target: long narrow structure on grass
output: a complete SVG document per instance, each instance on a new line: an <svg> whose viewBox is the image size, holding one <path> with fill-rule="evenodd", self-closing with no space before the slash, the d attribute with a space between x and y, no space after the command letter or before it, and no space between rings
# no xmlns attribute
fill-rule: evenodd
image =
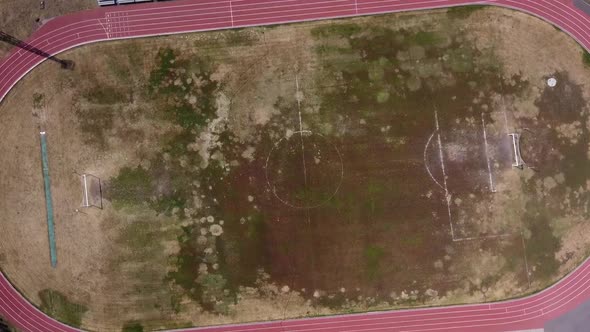
<svg viewBox="0 0 590 332"><path fill-rule="evenodd" d="M42 168L44 180L44 184L47 216L48 233L50 252L51 265L54 269L57 264L57 258L54 227L53 212L52 197L50 187L50 182L48 162L47 147L46 132L42 131L40 134L41 146L42 164Z"/></svg>

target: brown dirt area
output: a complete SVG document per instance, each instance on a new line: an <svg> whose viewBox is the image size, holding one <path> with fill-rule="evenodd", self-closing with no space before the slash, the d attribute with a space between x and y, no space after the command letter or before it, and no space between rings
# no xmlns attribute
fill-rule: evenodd
<svg viewBox="0 0 590 332"><path fill-rule="evenodd" d="M76 62L75 72L62 71L54 63L43 63L18 83L0 106L0 130L4 133L0 155L11 156L0 170L2 226L0 237L0 265L10 280L33 304L40 305L39 291L50 288L89 308L82 318L82 328L97 331L119 331L124 323L138 320L147 330L276 319L415 306L481 302L519 296L544 288L576 266L589 253L590 243L586 236L590 174L584 170L590 155L590 122L587 118L589 72L582 62L580 47L566 35L534 17L505 9L485 8L464 19L449 19L443 10L239 30L103 43L69 50L62 56ZM58 268L50 268L38 131L47 130L58 253ZM104 209L80 209L82 194L79 173L92 173L105 183ZM39 7L35 0L21 10L3 16L7 23L70 9L64 2L48 1L45 13L24 13L24 8ZM522 132L522 154L532 168L512 169L512 147L507 132ZM23 23L11 32L21 39L33 29ZM558 78L557 90L546 87L547 77ZM156 179L148 190L138 179ZM162 66L170 66L163 79L156 81ZM164 52L168 47L176 52L171 61ZM185 107L206 115L196 119ZM76 4L84 9L89 0ZM384 45L380 51L368 45Z"/></svg>

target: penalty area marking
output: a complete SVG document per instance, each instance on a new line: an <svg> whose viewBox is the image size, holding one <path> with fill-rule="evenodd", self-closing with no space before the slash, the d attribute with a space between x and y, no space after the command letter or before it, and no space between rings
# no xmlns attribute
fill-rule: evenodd
<svg viewBox="0 0 590 332"><path fill-rule="evenodd" d="M490 162L488 146L486 129L484 115L485 114L481 113L482 124L484 141L486 159L489 176L490 187L490 191L494 193L496 192L495 185L494 187L493 179Z"/></svg>
<svg viewBox="0 0 590 332"><path fill-rule="evenodd" d="M440 133L440 128L437 110L435 106L434 110L435 116L435 122L436 130L432 135L436 133L439 147L439 156L441 163L441 167L443 174L443 188L445 192L447 206L447 210L449 219L451 238L453 242L469 241L486 239L507 237L515 235L512 233L495 234L482 236L468 237L456 238L454 234L454 229L451 212L451 196L448 190L446 171L444 163L444 156L442 148L442 141ZM427 147L428 145L432 137L432 136L427 143Z"/></svg>
<svg viewBox="0 0 590 332"><path fill-rule="evenodd" d="M437 132L438 131L434 131L428 139L425 145L423 157L424 161L425 168L430 177L436 185L438 185L441 189L445 190L444 189L443 185L440 184L433 175L429 167L428 168L427 155L427 151L431 141L434 136Z"/></svg>
<svg viewBox="0 0 590 332"><path fill-rule="evenodd" d="M445 199L447 204L447 208L449 220L450 229L452 240L455 241L454 231L453 226L451 212L450 202L451 198L448 189L446 172L445 168L443 152L442 147L442 143L437 109L435 106L434 110L435 116L435 122L437 137L439 148L439 154L441 165L443 176L443 182L445 194Z"/></svg>

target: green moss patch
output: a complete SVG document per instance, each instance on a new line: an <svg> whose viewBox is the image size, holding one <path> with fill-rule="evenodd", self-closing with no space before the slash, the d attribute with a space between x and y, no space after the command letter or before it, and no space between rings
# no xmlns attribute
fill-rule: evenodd
<svg viewBox="0 0 590 332"><path fill-rule="evenodd" d="M78 304L69 301L67 297L61 293L57 291L49 289L45 289L39 292L39 296L41 300L41 304L40 309L47 314L70 326L80 327L84 313L88 310L85 306Z"/></svg>

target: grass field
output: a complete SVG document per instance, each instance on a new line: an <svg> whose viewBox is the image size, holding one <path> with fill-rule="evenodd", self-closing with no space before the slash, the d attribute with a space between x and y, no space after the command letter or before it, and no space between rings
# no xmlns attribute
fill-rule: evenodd
<svg viewBox="0 0 590 332"><path fill-rule="evenodd" d="M562 276L585 256L590 243L582 236L589 197L587 95L582 87L588 82L585 55L570 38L535 18L503 9L474 7L443 10L115 42L74 49L63 56L76 61L76 70L68 73L45 63L19 84L0 107L0 124L12 141L0 146L0 152L21 156L0 173L11 193L0 199L0 210L7 211L7 230L0 240L2 266L21 291L54 317L88 329L134 331L406 307L497 300L537 291ZM37 133L39 127L47 128L60 262L55 270L47 268L42 197L31 196L39 188ZM79 209L81 190L78 174L87 172L102 178L104 209ZM528 166L522 170L512 167L514 156L510 133L520 133L522 156ZM554 89L545 84L549 76L558 79ZM513 26L518 33L505 34L504 26Z"/></svg>

